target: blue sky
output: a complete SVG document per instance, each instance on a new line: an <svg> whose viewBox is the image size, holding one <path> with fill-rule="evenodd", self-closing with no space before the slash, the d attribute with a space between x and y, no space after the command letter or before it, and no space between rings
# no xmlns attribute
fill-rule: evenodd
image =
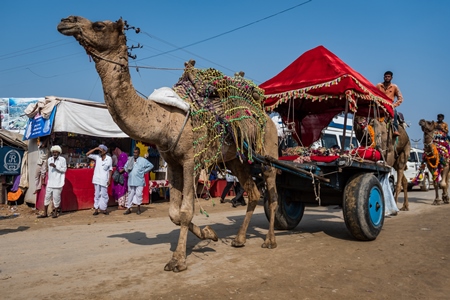
<svg viewBox="0 0 450 300"><path fill-rule="evenodd" d="M61 18L77 14L93 21L123 19L142 30L141 34L127 33L129 44L142 44L144 48L133 51L138 57L132 64L162 68L182 68L185 61L194 58L199 68L216 68L229 75L242 70L248 78L259 84L273 77L304 52L322 44L374 84L381 81L386 70L394 71L393 82L399 85L405 99L399 109L411 125L408 131L411 139L423 138L418 122L420 118L435 120L437 113L444 113L450 122L448 89L450 78L450 1L442 0L419 1L415 0L313 0L301 6L302 0L266 1L211 1L118 1L114 0L104 1L24 1L3 1L0 5L0 21L2 26L0 56L0 97L41 97L51 95L103 102L102 87L93 63L74 39L57 33L56 27ZM156 88L173 85L182 73L177 70L169 71L142 69L138 72L131 70L133 83L138 92L148 95ZM196 44L181 50L165 52L191 44Z"/></svg>

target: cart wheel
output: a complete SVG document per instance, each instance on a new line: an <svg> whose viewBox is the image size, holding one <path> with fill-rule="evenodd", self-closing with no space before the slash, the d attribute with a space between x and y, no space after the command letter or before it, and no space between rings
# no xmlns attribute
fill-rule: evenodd
<svg viewBox="0 0 450 300"><path fill-rule="evenodd" d="M428 176L425 176L424 180L421 185L420 187L421 191L428 191L430 188L430 181Z"/></svg>
<svg viewBox="0 0 450 300"><path fill-rule="evenodd" d="M372 174L368 173L361 173L363 174L358 174L349 179L345 187L343 197L343 211L345 223L351 234L357 239L366 241L376 239L382 228L384 221L385 204L381 185L377 178Z"/></svg>
<svg viewBox="0 0 450 300"><path fill-rule="evenodd" d="M292 200L299 194L294 191L283 189L277 188L278 196L278 204L277 209L275 213L275 221L274 225L275 229L282 230L290 230L295 228L300 222L302 218L304 213L305 207L304 203ZM267 219L270 221L269 195L266 191L264 201L264 211Z"/></svg>

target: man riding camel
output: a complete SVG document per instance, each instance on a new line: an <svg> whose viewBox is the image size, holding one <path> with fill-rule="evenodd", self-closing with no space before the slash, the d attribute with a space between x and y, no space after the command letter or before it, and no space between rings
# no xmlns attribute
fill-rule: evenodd
<svg viewBox="0 0 450 300"><path fill-rule="evenodd" d="M448 131L448 125L445 121L444 123L444 115L442 114L438 114L437 117L437 122L435 122L434 136L434 140L446 141L447 143L449 140Z"/></svg>
<svg viewBox="0 0 450 300"><path fill-rule="evenodd" d="M391 81L393 77L393 72L387 70L384 74L384 82L382 83L378 83L376 86L379 90L386 94L393 102L394 110L394 116L393 127L394 131L393 134L394 136L398 136L400 135L398 131L398 117L396 107L397 107L402 103L403 99L403 97L400 91L400 90L396 84L391 83ZM397 101L395 101L395 97L397 97Z"/></svg>

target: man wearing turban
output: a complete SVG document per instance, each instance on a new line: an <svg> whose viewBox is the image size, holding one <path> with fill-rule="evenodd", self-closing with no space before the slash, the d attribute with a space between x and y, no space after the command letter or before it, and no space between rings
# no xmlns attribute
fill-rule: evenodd
<svg viewBox="0 0 450 300"><path fill-rule="evenodd" d="M67 166L65 158L61 156L62 150L60 146L56 145L51 147L50 151L52 155L47 161L48 165L48 177L44 205L44 214L37 217L40 218L44 218L48 217L48 208L52 200L53 202L53 206L52 217L57 218L59 214L60 210L61 199L61 195L65 180L65 173L67 169Z"/></svg>

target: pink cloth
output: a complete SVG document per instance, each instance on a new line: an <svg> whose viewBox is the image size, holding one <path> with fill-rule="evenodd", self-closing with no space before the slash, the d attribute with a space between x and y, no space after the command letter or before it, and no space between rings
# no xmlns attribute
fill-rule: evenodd
<svg viewBox="0 0 450 300"><path fill-rule="evenodd" d="M128 174L129 173L126 172L122 173L124 176L124 183L125 184L121 185L112 181L112 194L115 200L119 200L118 199L126 194L128 190ZM117 167L119 171L123 169L128 159L128 155L124 152L123 152L118 156Z"/></svg>

